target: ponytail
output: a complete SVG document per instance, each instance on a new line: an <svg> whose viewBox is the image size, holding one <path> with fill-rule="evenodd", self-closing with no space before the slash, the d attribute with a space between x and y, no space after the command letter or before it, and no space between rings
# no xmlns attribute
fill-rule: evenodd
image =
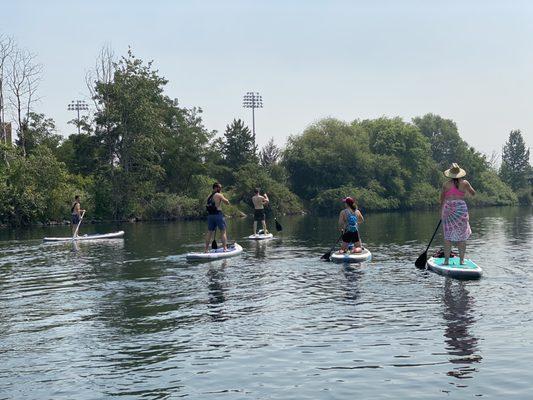
<svg viewBox="0 0 533 400"><path fill-rule="evenodd" d="M452 181L454 185L457 188L455 189L459 189L459 179L457 178L452 178Z"/></svg>

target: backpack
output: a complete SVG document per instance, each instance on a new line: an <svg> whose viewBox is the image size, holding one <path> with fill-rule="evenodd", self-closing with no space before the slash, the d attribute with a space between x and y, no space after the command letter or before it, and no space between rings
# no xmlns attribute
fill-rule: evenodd
<svg viewBox="0 0 533 400"><path fill-rule="evenodd" d="M206 205L206 209L209 214L215 214L219 211L218 210L215 203L214 197L215 193L213 193L208 197Z"/></svg>
<svg viewBox="0 0 533 400"><path fill-rule="evenodd" d="M352 214L348 211L347 221L347 225L346 230L349 232L357 232L358 230L358 219L356 214Z"/></svg>

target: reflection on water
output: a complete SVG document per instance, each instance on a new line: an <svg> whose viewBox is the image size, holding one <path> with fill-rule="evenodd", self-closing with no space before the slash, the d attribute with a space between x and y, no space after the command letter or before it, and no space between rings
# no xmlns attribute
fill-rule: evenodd
<svg viewBox="0 0 533 400"><path fill-rule="evenodd" d="M444 336L446 337L447 351L450 356L450 363L453 365L459 365L448 372L448 376L453 376L460 379L471 378L476 369L471 364L477 363L481 362L482 358L478 353L478 338L474 337L470 329L476 321L473 309L475 305L465 286L465 282L446 279L445 282L443 301L445 307L443 316L446 322Z"/></svg>
<svg viewBox="0 0 533 400"><path fill-rule="evenodd" d="M229 286L229 282L227 282L224 270L227 266L227 260L223 260L220 266L210 265L207 270L208 284L208 299L210 312L209 313L213 321L223 321L228 318L224 315L224 303L226 300L227 287Z"/></svg>
<svg viewBox="0 0 533 400"><path fill-rule="evenodd" d="M322 262L319 257L337 240L336 219L301 216L281 220L285 230L272 241L239 240L246 251L240 257L195 264L186 263L184 253L202 248L204 221L88 226L84 232L126 230L124 240L54 244L42 244L41 237L67 235L68 227L0 233L0 398L75 398L79 400L120 396L152 399L185 397L206 399L235 398L267 399L366 398L430 399L451 398L528 398L530 386L529 367L533 333L533 295L530 289L533 225L531 208L472 209L471 222L474 233L467 252L484 268L484 278L476 282L460 282L416 269L412 264L429 240L439 216L434 212L366 214L366 223L361 227L363 240L375 256L371 263L344 265ZM230 238L241 238L249 234L250 220L228 220ZM438 233L434 248L443 239Z"/></svg>

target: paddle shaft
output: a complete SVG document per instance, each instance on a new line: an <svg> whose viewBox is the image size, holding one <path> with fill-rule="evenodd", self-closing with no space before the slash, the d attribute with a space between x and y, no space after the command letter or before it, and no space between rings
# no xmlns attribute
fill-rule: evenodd
<svg viewBox="0 0 533 400"><path fill-rule="evenodd" d="M84 210L81 215L80 220L78 223L78 224L74 233L73 237L76 237L78 233L81 223L84 217L85 211L86 210Z"/></svg>
<svg viewBox="0 0 533 400"><path fill-rule="evenodd" d="M442 220L439 220L439 221L436 228L426 249L425 252L426 254L429 249L434 239L441 224Z"/></svg>
<svg viewBox="0 0 533 400"><path fill-rule="evenodd" d="M338 238L335 243L328 252L324 254L321 258L324 259L328 259L329 261L329 258L334 249L337 245L338 243L341 239L343 235L343 232L341 232L340 236Z"/></svg>

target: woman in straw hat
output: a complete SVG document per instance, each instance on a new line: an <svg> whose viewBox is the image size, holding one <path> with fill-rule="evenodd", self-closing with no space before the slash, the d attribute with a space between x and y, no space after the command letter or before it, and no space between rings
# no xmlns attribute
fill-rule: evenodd
<svg viewBox="0 0 533 400"><path fill-rule="evenodd" d="M453 163L443 174L451 180L444 183L440 198L445 245L444 247L445 259L444 265L448 265L452 243L457 243L460 255L460 264L464 264L464 258L466 250L466 240L471 236L471 229L469 223L469 217L467 205L464 200L465 194L475 195L475 191L470 184L464 177L467 173L457 163Z"/></svg>

